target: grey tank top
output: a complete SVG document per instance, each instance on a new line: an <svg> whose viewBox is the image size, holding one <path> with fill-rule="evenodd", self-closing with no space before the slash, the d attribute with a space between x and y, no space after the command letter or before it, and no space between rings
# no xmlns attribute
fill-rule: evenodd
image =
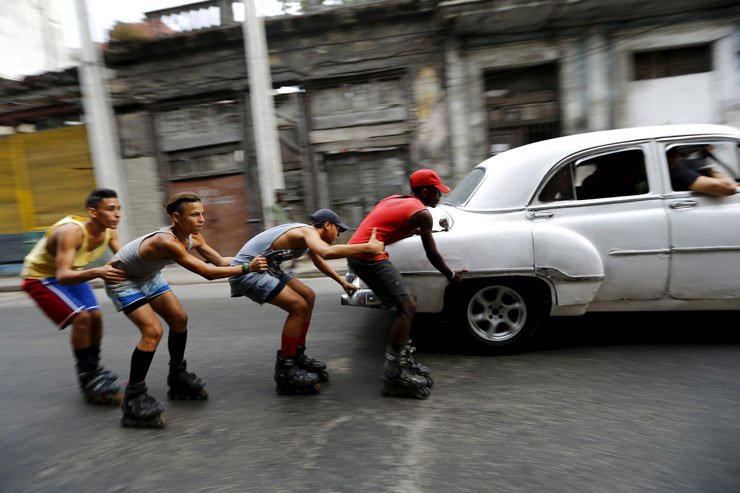
<svg viewBox="0 0 740 493"><path fill-rule="evenodd" d="M250 262L257 256L267 254L270 250L269 248L276 239L289 230L300 227L308 227L308 224L298 223L288 223L276 226L260 233L249 240L240 250L236 255L230 265L235 266ZM298 258L308 252L308 248L303 249L290 249L293 254L294 258Z"/></svg>
<svg viewBox="0 0 740 493"><path fill-rule="evenodd" d="M141 280L150 280L166 266L175 263L171 258L167 258L152 260L146 260L141 257L139 250L141 243L146 239L156 234L165 233L177 236L167 227L163 227L158 230L142 236L124 245L116 254L113 259L121 260L117 267L127 272L130 279ZM192 236L189 234L187 250L190 251L193 243Z"/></svg>

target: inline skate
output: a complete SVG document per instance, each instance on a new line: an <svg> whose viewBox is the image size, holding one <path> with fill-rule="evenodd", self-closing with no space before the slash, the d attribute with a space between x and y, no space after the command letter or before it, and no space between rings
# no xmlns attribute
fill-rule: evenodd
<svg viewBox="0 0 740 493"><path fill-rule="evenodd" d="M329 377L326 364L315 359L309 357L305 355L306 347L305 345L299 345L296 349L296 353L295 357L297 366L302 369L310 373L316 374L319 378L319 382L324 382L328 381Z"/></svg>
<svg viewBox="0 0 740 493"><path fill-rule="evenodd" d="M307 394L318 393L320 389L319 378L317 374L309 372L299 367L295 357L287 358L282 358L278 349L277 354L274 377L276 384L276 392L279 394Z"/></svg>
<svg viewBox="0 0 740 493"><path fill-rule="evenodd" d="M428 387L428 380L423 376L415 374L410 370L408 362L408 353L405 345L396 353L391 348L386 349L381 392L383 396L389 396L410 397L424 399L430 395L430 391Z"/></svg>
<svg viewBox="0 0 740 493"><path fill-rule="evenodd" d="M413 355L416 351L416 348L412 346L412 340L408 339L405 344L405 346L407 353L407 359L409 371L414 374L424 377L427 381L426 386L430 388L434 386L434 381L430 375L430 370L422 364L416 361Z"/></svg>
<svg viewBox="0 0 740 493"><path fill-rule="evenodd" d="M179 365L171 366L167 379L167 383L169 388L167 395L170 400L208 400L208 391L204 388L206 383L204 379L190 372L186 372L186 362L182 361Z"/></svg>
<svg viewBox="0 0 740 493"><path fill-rule="evenodd" d="M147 393L147 388L145 382L141 382L137 384L127 384L121 407L123 414L121 421L122 426L127 427L156 428L163 428L166 424L166 420L161 414L165 408L162 404L157 401L154 397Z"/></svg>
<svg viewBox="0 0 740 493"><path fill-rule="evenodd" d="M88 402L98 404L120 404L122 397L116 375L99 365L82 372L78 364L78 382L83 395Z"/></svg>

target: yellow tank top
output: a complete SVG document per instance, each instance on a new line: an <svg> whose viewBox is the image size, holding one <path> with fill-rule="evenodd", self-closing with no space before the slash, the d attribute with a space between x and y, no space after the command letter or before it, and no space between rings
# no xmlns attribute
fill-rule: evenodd
<svg viewBox="0 0 740 493"><path fill-rule="evenodd" d="M54 254L50 254L46 248L48 238L60 225L71 223L76 224L81 228L83 235L83 240L81 246L77 249L73 264L74 270L80 270L103 254L109 243L110 239L110 230L106 227L104 240L102 244L93 251L88 251L88 233L84 224L87 219L76 216L66 216L51 226L45 234L37 243L25 258L21 276L30 279L40 279L56 276L56 259Z"/></svg>

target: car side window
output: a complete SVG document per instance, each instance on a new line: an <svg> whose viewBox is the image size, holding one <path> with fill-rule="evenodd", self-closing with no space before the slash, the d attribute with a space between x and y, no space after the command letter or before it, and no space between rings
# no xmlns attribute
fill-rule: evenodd
<svg viewBox="0 0 740 493"><path fill-rule="evenodd" d="M644 155L641 149L629 149L580 159L574 163L574 178L576 199L581 200L638 195L648 193L649 189L646 172Z"/></svg>
<svg viewBox="0 0 740 493"><path fill-rule="evenodd" d="M538 195L538 201L544 203L567 200L582 200L637 195L648 193L649 189L646 172L644 155L641 149L631 149L582 158L566 164L551 177Z"/></svg>
<svg viewBox="0 0 740 493"><path fill-rule="evenodd" d="M734 141L713 141L711 142L704 142L684 143L666 146L666 161L668 166L672 190L677 191L688 191L689 187L698 176L712 176L717 173L736 179L740 178L740 142Z"/></svg>
<svg viewBox="0 0 740 493"><path fill-rule="evenodd" d="M569 164L561 169L551 177L547 183L542 189L538 196L538 200L543 203L566 200L572 200L574 197L572 176L571 172L572 166Z"/></svg>

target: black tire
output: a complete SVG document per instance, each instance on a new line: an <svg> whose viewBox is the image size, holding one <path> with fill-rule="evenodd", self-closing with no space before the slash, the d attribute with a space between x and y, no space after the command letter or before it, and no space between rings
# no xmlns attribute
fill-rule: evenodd
<svg viewBox="0 0 740 493"><path fill-rule="evenodd" d="M469 347L475 351L490 354L508 354L524 350L535 334L544 316L546 305L533 287L519 280L504 279L500 280L492 279L485 282L475 282L463 287L455 305L457 324L464 331Z"/></svg>

